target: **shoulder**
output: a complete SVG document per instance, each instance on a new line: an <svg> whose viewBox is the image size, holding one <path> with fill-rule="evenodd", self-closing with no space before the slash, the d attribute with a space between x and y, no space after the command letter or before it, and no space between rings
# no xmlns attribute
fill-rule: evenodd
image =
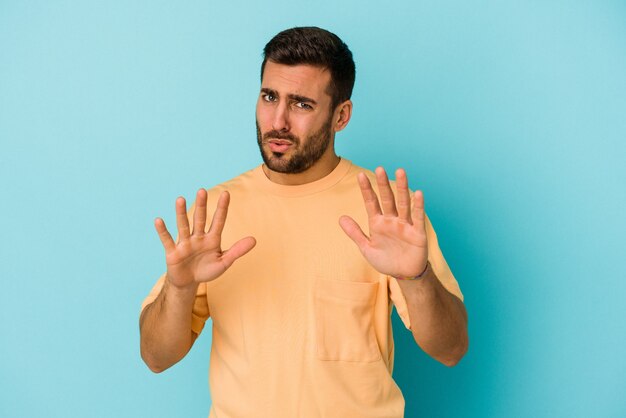
<svg viewBox="0 0 626 418"><path fill-rule="evenodd" d="M259 172L263 173L260 165L253 168L228 180L207 189L210 194L218 194L224 191L229 191L230 193L240 191L247 188L251 188L257 180L258 182Z"/></svg>
<svg viewBox="0 0 626 418"><path fill-rule="evenodd" d="M368 178L371 182L375 182L376 178L374 171L368 168L355 164L348 160L350 167L345 176L343 180L352 180L356 181L356 179L359 173L364 173Z"/></svg>

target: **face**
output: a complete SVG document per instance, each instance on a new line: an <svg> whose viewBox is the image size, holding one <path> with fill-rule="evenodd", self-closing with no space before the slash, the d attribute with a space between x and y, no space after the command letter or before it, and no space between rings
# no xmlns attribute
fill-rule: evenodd
<svg viewBox="0 0 626 418"><path fill-rule="evenodd" d="M331 109L331 98L326 92L331 73L324 69L308 65L287 66L268 61L265 67L260 94L257 104L256 113L257 140L265 164L268 168L276 172L293 174L305 171L322 159L335 156L331 145L334 139L333 116Z"/></svg>

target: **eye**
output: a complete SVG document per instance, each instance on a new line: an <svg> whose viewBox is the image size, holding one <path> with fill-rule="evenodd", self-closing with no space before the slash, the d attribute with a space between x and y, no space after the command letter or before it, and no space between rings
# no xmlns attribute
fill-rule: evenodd
<svg viewBox="0 0 626 418"><path fill-rule="evenodd" d="M313 108L312 106L307 103L303 102L296 102L295 106L301 109L306 110L312 110Z"/></svg>
<svg viewBox="0 0 626 418"><path fill-rule="evenodd" d="M272 102L276 101L276 97L273 94L269 93L263 93L261 96L264 101L268 102Z"/></svg>

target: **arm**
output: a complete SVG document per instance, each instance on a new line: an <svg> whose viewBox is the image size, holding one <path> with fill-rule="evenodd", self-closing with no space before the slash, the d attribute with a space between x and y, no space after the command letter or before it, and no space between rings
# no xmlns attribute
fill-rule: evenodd
<svg viewBox="0 0 626 418"><path fill-rule="evenodd" d="M401 170L396 171L397 202L386 174L381 167L375 171L381 199L380 203L368 179L363 173L359 174L358 179L368 216L370 237L366 236L353 218L343 216L340 220L340 224L345 233L355 242L366 259L377 271L398 278L398 282L406 300L413 335L417 343L425 352L437 360L449 366L455 365L467 351L468 342L467 333L467 316L462 302L446 290L428 266L428 248L425 219L423 194L419 191L415 192L412 206L405 171ZM418 280L401 280L418 276L423 273Z"/></svg>
<svg viewBox="0 0 626 418"><path fill-rule="evenodd" d="M191 329L192 311L195 296L200 283L214 280L223 274L235 261L253 248L256 242L252 237L243 238L234 244L229 250L221 251L221 235L226 219L229 202L229 195L226 191L220 195L209 230L205 231L207 211L207 191L202 189L197 193L192 233L190 230L185 201L182 197L176 200L176 215L179 240L175 243L161 218L156 219L155 226L165 250L167 269L164 285L157 299L143 310L140 319L141 356L150 369L155 372L160 372L168 368L183 358L190 349L197 336Z"/></svg>
<svg viewBox="0 0 626 418"><path fill-rule="evenodd" d="M193 286L187 289L180 289L171 285L166 276L163 287L157 298L143 310L140 317L141 349L141 355L144 361L153 372L158 373L165 370L183 358L191 348L197 336L192 330L191 326L192 312L197 286Z"/></svg>
<svg viewBox="0 0 626 418"><path fill-rule="evenodd" d="M467 314L463 303L458 297L447 291L437 278L432 269L428 266L426 272L417 280L397 280L407 303L407 307L413 336L418 345L433 358L450 367L456 365L468 350Z"/></svg>

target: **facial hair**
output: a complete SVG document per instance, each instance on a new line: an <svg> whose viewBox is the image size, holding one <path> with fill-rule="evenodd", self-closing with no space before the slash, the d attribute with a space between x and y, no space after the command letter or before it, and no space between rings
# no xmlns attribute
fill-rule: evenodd
<svg viewBox="0 0 626 418"><path fill-rule="evenodd" d="M257 136L257 141L264 163L270 170L281 173L290 174L297 174L305 171L315 164L323 155L329 147L331 140L331 131L332 115L321 128L307 137L303 144L299 137L289 133L272 130L262 134L258 122L256 122ZM264 150L263 145L272 139L279 139L288 140L292 142L293 151L290 157L283 153L277 153L270 150Z"/></svg>

